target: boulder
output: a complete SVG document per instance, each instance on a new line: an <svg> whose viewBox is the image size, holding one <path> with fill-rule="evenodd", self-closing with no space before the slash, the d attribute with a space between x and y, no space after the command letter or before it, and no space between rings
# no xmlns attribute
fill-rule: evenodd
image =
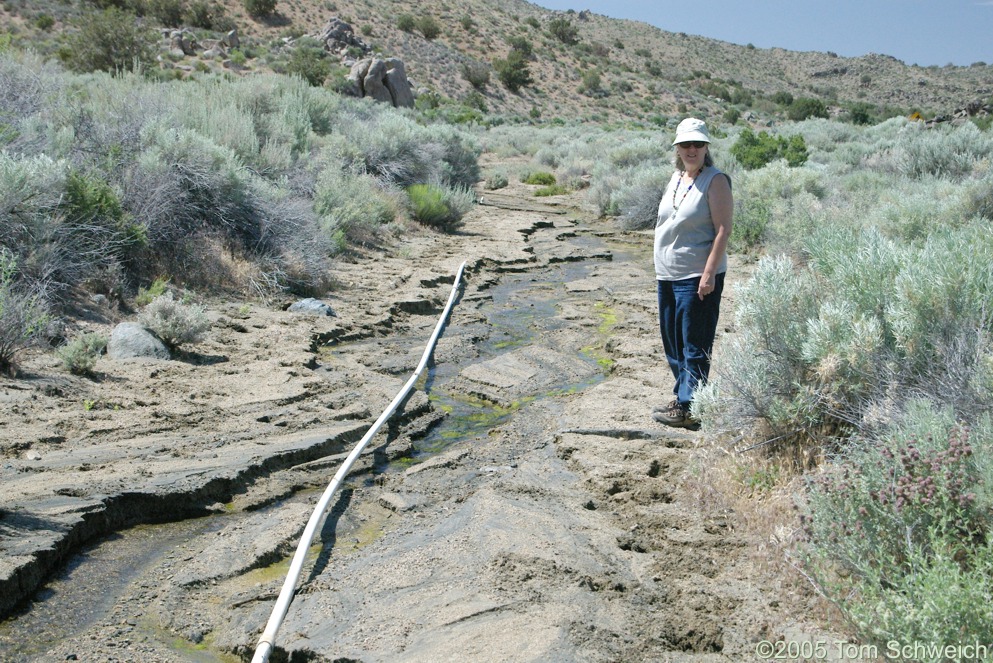
<svg viewBox="0 0 993 663"><path fill-rule="evenodd" d="M137 323L124 322L117 325L111 334L107 348L108 355L111 359L118 360L136 358L146 358L164 360L169 359L171 355L164 343L148 330Z"/></svg>
<svg viewBox="0 0 993 663"><path fill-rule="evenodd" d="M297 301L288 308L290 312L316 316L334 316L336 315L330 305L322 301L312 298L308 298Z"/></svg>
<svg viewBox="0 0 993 663"><path fill-rule="evenodd" d="M414 96L408 79L405 72L404 64L400 59L394 58L389 58L385 62L387 68L385 78L385 85L390 92L392 98L392 102L395 107L405 107L410 108L414 107Z"/></svg>
<svg viewBox="0 0 993 663"><path fill-rule="evenodd" d="M178 54L186 56L190 56L195 54L195 37L182 30L173 30L170 35L170 50Z"/></svg>
<svg viewBox="0 0 993 663"><path fill-rule="evenodd" d="M320 31L312 36L324 45L325 50L335 53L340 53L351 47L357 47L364 53L368 53L373 49L360 38L356 36L351 26L337 17L332 17Z"/></svg>
<svg viewBox="0 0 993 663"><path fill-rule="evenodd" d="M378 58L358 60L351 68L348 80L358 97L369 97L397 107L414 107L414 95L402 61L396 58L392 58L385 60Z"/></svg>
<svg viewBox="0 0 993 663"><path fill-rule="evenodd" d="M233 29L226 33L226 35L221 42L229 48L238 48L240 45L240 40L236 29Z"/></svg>
<svg viewBox="0 0 993 663"><path fill-rule="evenodd" d="M362 82L362 87L365 97L371 97L375 100L393 104L393 97L385 83L387 70L386 63L381 59L375 58L370 65L368 72Z"/></svg>

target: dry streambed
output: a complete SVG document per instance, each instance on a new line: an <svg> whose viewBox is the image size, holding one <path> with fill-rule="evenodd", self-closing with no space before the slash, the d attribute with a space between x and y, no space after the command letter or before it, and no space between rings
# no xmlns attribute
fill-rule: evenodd
<svg viewBox="0 0 993 663"><path fill-rule="evenodd" d="M3 660L222 660L251 655L317 491L414 368L461 259L470 263L464 292L435 354L433 375L386 432L380 434L333 507L279 637L279 648L307 661L561 661L750 660L757 640L809 637L810 629L784 611L789 602L754 564L749 541L729 527L727 514L708 513L683 487L705 434L665 429L648 416L670 385L661 371L646 235L623 236L565 206L534 203L522 188L486 196L460 235L410 237L401 251L341 265L333 319L301 318L263 307L219 307L211 339L185 362L101 364L99 382L67 378L42 356L32 360L28 380L1 383L9 414L0 415L3 454L0 581L6 601L31 594L44 578L62 569L35 598L0 627ZM175 524L124 530L129 524L180 520Z"/></svg>

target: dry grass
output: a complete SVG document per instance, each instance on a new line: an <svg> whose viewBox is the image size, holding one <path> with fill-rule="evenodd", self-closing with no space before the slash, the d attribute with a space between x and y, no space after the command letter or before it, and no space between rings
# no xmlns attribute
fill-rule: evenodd
<svg viewBox="0 0 993 663"><path fill-rule="evenodd" d="M779 601L797 614L803 614L838 632L845 632L847 626L836 606L818 592L795 560L801 531L797 498L805 492L804 479L792 461L758 452L739 453L724 447L721 443L712 442L695 449L682 489L701 511L723 521L740 536L746 536L750 541L749 556L752 566L762 577L755 579L774 587Z"/></svg>

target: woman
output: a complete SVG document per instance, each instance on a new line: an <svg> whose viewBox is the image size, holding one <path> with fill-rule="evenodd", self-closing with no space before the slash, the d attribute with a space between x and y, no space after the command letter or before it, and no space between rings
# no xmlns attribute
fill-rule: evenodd
<svg viewBox="0 0 993 663"><path fill-rule="evenodd" d="M673 401L652 411L654 419L669 426L698 429L699 421L691 414L690 406L696 386L707 383L727 263L726 250L732 227L733 202L730 178L715 167L709 151L710 140L706 125L701 119L687 118L678 125L674 142L676 169L660 202L654 241L654 260L657 280L660 329L667 360L675 379Z"/></svg>

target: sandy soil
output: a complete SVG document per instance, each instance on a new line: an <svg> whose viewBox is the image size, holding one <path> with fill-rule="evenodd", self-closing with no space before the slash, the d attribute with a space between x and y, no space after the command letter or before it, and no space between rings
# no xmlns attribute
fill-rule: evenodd
<svg viewBox="0 0 993 663"><path fill-rule="evenodd" d="M70 377L50 354L27 355L22 379L0 379L0 615L0 659L9 660L199 661L250 658L317 492L414 369L463 259L469 264L461 298L434 356L438 375L412 397L388 431L379 434L331 511L280 634L278 656L320 661L752 661L758 641L838 640L813 622L817 604L795 579L781 577L767 555L768 543L750 534L705 481L715 442L702 432L667 429L651 420L650 410L670 393L657 336L649 235L621 232L584 209L580 194L539 200L522 184L484 196L458 235L421 234L339 264L338 287L327 299L337 316L318 319L246 302L212 303L210 337L171 362L99 360L96 379ZM446 400L494 403L474 430L462 426L436 454L417 452L419 441L453 423ZM106 331L116 321L111 311L95 309L80 325ZM725 310L734 305L734 268ZM129 530L131 524L177 523ZM513 331L493 322L511 319Z"/></svg>

